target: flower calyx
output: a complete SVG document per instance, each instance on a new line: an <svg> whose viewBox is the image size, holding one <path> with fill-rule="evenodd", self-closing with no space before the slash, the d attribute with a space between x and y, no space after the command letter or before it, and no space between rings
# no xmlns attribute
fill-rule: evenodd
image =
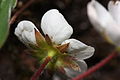
<svg viewBox="0 0 120 80"><path fill-rule="evenodd" d="M65 43L67 44L60 45L56 47L61 53L65 53L67 50L69 46L69 43Z"/></svg>
<svg viewBox="0 0 120 80"><path fill-rule="evenodd" d="M38 45L40 45L41 42L45 41L45 39L40 32L38 32L34 27L35 32L35 36L37 44Z"/></svg>

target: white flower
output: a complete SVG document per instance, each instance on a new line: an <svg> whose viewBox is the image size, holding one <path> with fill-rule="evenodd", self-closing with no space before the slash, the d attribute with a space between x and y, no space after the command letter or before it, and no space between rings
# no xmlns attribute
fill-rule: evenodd
<svg viewBox="0 0 120 80"><path fill-rule="evenodd" d="M106 36L104 37L108 39L107 40L115 45L120 46L120 14L119 16L120 8L120 1L115 1L117 2L113 1L109 1L108 7L108 11L98 2L96 0L92 0L92 1L88 3L87 10L88 16L91 23L92 23L96 30L97 30L104 36Z"/></svg>
<svg viewBox="0 0 120 80"><path fill-rule="evenodd" d="M59 11L55 9L54 9L47 11L43 16L41 22L41 28L44 34L49 36L53 43L57 44L55 45L60 45L61 43L61 45L69 43L68 50L67 48L67 53L73 57L76 58L76 63L80 66L80 70L76 71L75 71L70 68L64 68L66 72L67 75L71 77L73 77L80 73L81 72L82 72L86 71L87 67L87 65L84 60L85 59L86 59L92 56L94 52L94 48L86 45L83 43L75 39L69 39L73 32L73 29L72 28L65 19L61 13L59 13ZM31 42L35 44L36 44L35 33L35 29L37 30L35 26L32 22L28 21L21 21L18 25L16 29L15 30L15 35L17 35L17 36L22 42L27 43Z"/></svg>
<svg viewBox="0 0 120 80"><path fill-rule="evenodd" d="M15 34L20 40L21 41L25 44L27 45L30 44L36 44L35 33L35 28L38 32L39 31L34 24L30 21L25 20L20 22L19 23L16 28L15 30Z"/></svg>

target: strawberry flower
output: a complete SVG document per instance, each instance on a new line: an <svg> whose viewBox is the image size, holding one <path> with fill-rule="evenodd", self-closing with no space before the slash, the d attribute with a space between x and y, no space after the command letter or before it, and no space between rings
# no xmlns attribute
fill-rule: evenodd
<svg viewBox="0 0 120 80"><path fill-rule="evenodd" d="M120 46L120 14L119 16L120 10L120 1L116 0L118 1L112 1L114 0L109 1L108 6L108 11L98 2L96 0L92 0L92 1L88 3L87 10L88 16L90 21L96 30L100 32L107 41L118 47Z"/></svg>
<svg viewBox="0 0 120 80"><path fill-rule="evenodd" d="M16 28L15 30L15 34L19 39L21 41L26 45L31 47L31 45L35 47L32 47L33 51L34 49L35 54L34 54L40 62L45 60L44 59L48 56L53 58L53 59L47 66L48 69L57 70L56 69L60 71L65 73L68 77L74 77L80 73L85 72L87 68L87 64L85 63L84 59L86 59L90 57L94 54L94 48L83 43L75 39L69 39L73 32L73 30L71 26L68 23L63 16L59 11L55 9L52 9L48 11L43 15L41 22L41 28L45 36L43 38L43 36L32 22L30 21L25 20L20 22L19 23ZM54 66L54 69L53 68Z"/></svg>

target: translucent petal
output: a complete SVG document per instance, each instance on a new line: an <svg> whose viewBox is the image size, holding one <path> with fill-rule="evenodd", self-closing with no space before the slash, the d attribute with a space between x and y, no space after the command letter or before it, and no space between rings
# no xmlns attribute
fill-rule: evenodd
<svg viewBox="0 0 120 80"><path fill-rule="evenodd" d="M86 71L87 69L87 63L86 65L85 61L81 60L79 61L75 61L79 64L81 71L74 71L73 69L69 68L64 68L66 72L66 74L67 76L72 78L75 77L80 74Z"/></svg>
<svg viewBox="0 0 120 80"><path fill-rule="evenodd" d="M89 46L88 46L85 44L75 39L67 39L69 40L65 40L62 44L70 43L69 44L69 46L67 51L69 51L67 52L71 54L70 55L80 60L89 58L90 57L94 54L94 50L95 51L93 47Z"/></svg>
<svg viewBox="0 0 120 80"><path fill-rule="evenodd" d="M108 7L109 11L118 24L120 25L120 1L115 1L117 2L113 1L109 1ZM119 25L119 27L120 27L120 26Z"/></svg>
<svg viewBox="0 0 120 80"><path fill-rule="evenodd" d="M31 21L24 20L24 21L19 22L15 30L15 34L23 43L27 45L28 44L36 44L35 34L35 30L34 30L35 28L38 32L38 30L35 26Z"/></svg>
<svg viewBox="0 0 120 80"><path fill-rule="evenodd" d="M92 0L89 4L88 2L87 10L88 16L90 21L96 30L100 32L100 33L108 38L109 38L109 40L113 41L111 42L118 46L120 46L120 30L119 26L108 11L99 3L95 0Z"/></svg>
<svg viewBox="0 0 120 80"><path fill-rule="evenodd" d="M41 22L41 29L43 30L44 34L48 34L49 36L52 40L54 42L58 44L62 43L63 41L67 39L72 35L73 31L72 27L71 27L65 19L63 15L57 10L55 9L54 9L47 11L43 16Z"/></svg>

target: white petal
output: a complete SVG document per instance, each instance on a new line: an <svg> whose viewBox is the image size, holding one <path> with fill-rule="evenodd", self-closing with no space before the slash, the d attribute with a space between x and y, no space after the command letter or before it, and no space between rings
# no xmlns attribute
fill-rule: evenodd
<svg viewBox="0 0 120 80"><path fill-rule="evenodd" d="M69 80L66 78L68 78L65 74L58 71L56 71L55 73L54 71L53 79L51 80Z"/></svg>
<svg viewBox="0 0 120 80"><path fill-rule="evenodd" d="M117 2L113 1L109 1L108 7L109 11L113 17L117 22L120 26L120 1L115 1Z"/></svg>
<svg viewBox="0 0 120 80"><path fill-rule="evenodd" d="M73 69L69 68L64 68L66 72L66 75L69 77L73 78L80 74L81 74L87 70L87 63L86 65L85 61L81 60L82 61L76 61L80 67L81 71L74 71Z"/></svg>
<svg viewBox="0 0 120 80"><path fill-rule="evenodd" d="M85 44L75 39L68 39L70 40L66 40L61 44L69 43L68 52L68 53L72 53L70 55L80 60L89 58L90 57L94 54L94 50L95 51L93 47L89 46L88 46Z"/></svg>
<svg viewBox="0 0 120 80"><path fill-rule="evenodd" d="M38 32L38 30L35 26L31 21L24 20L24 21L19 22L15 30L15 34L23 43L27 45L28 44L36 44L35 34L35 30L34 30L35 28Z"/></svg>
<svg viewBox="0 0 120 80"><path fill-rule="evenodd" d="M92 0L89 4L88 2L87 10L88 16L91 22L97 30L101 32L104 31L105 28L109 27L109 23L110 25L112 21L112 24L114 22L111 15L109 13L102 5L95 0ZM102 25L100 27L97 25Z"/></svg>
<svg viewBox="0 0 120 80"><path fill-rule="evenodd" d="M57 75L53 75L53 80L61 80L61 78Z"/></svg>
<svg viewBox="0 0 120 80"><path fill-rule="evenodd" d="M111 15L101 4L94 0L92 0L89 4L88 2L87 10L88 16L90 20L90 21L96 29L97 30L102 34L106 35L108 38L109 36L109 38L115 45L119 45L120 47L120 29L118 25L112 17Z"/></svg>
<svg viewBox="0 0 120 80"><path fill-rule="evenodd" d="M65 19L63 15L57 10L55 9L54 9L47 11L43 16L41 22L41 27L44 33L44 34L48 34L52 40L54 42L58 44L59 44L70 37L72 35L73 31L72 27L71 27Z"/></svg>

